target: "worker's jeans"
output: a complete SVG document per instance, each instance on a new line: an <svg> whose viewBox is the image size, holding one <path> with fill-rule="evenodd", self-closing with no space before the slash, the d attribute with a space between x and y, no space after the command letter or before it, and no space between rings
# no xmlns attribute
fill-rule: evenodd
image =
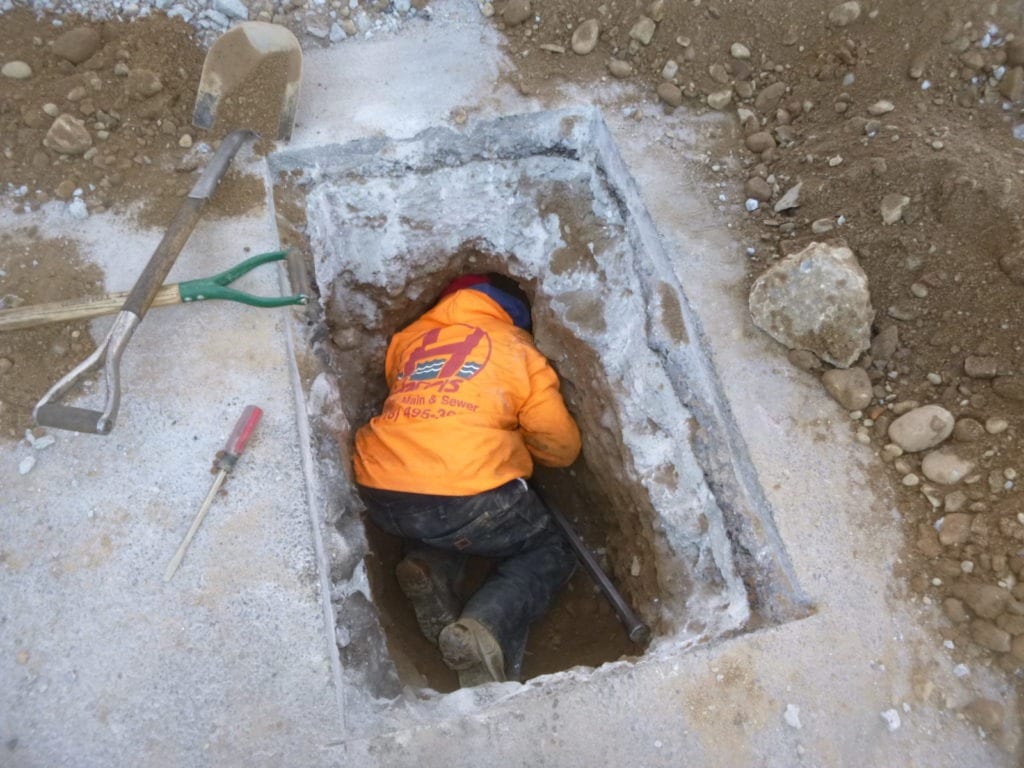
<svg viewBox="0 0 1024 768"><path fill-rule="evenodd" d="M371 519L383 530L410 540L405 556L422 558L439 577L455 580L468 554L500 559L496 567L463 608L462 616L475 619L491 630L503 649L508 679L518 679L529 625L544 613L556 593L572 574L576 561L572 549L533 490L519 478L487 492L469 496L441 496L414 494L359 487Z"/></svg>

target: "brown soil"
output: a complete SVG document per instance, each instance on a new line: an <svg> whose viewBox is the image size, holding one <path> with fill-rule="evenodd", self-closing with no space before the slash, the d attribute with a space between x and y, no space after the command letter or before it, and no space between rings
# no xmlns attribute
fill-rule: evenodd
<svg viewBox="0 0 1024 768"><path fill-rule="evenodd" d="M0 333L0 438L20 438L32 424L31 412L36 402L54 383L95 349L87 321L47 325L37 328ZM0 233L0 310L21 306L101 294L103 285L102 272L95 266L82 261L72 239L44 239L32 228Z"/></svg>
<svg viewBox="0 0 1024 768"><path fill-rule="evenodd" d="M30 65L33 75L26 80L0 79L0 178L6 183L0 192L15 210L33 209L53 199L70 200L75 189L90 211L121 210L142 202L138 221L143 226L166 226L210 155L197 151L200 141L214 144L235 126L266 130L267 115L277 111L249 95L239 107L230 104L210 132L192 127L191 120L204 54L189 24L157 14L130 22L97 22L66 16L63 27L54 27L49 17L18 10L5 14L0 29L0 61L20 60ZM210 215L230 216L249 210L263 201L262 181L231 173L208 206ZM84 122L93 143L83 154L62 154L44 145L44 140L57 114L67 114ZM76 65L55 55L50 46L66 30L93 28L100 33L101 45L91 57ZM24 186L26 193L11 195Z"/></svg>

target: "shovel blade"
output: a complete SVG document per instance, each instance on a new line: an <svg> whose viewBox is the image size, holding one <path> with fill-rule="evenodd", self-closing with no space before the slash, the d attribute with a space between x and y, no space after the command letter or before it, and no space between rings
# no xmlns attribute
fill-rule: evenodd
<svg viewBox="0 0 1024 768"><path fill-rule="evenodd" d="M291 136L295 119L301 75L302 54L300 45L292 32L283 26L260 21L248 21L237 25L219 38L208 51L204 64L193 114L193 126L209 130L215 124L219 107L252 78L257 77L272 91L266 95L266 107L277 111L277 139L288 140ZM230 126L236 128L254 126Z"/></svg>

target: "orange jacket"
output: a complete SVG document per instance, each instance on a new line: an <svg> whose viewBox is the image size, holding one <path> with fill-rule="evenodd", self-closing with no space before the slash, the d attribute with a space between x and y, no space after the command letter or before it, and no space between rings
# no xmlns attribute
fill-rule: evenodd
<svg viewBox="0 0 1024 768"><path fill-rule="evenodd" d="M580 434L560 395L557 374L533 344L531 335L513 325L509 316L494 299L477 290L463 289L450 295L393 337L386 354L385 371L390 393L380 413L356 433L354 466L357 483L379 489L426 494L462 496L493 489L512 479L531 476L534 460L549 466L569 466L580 453Z"/></svg>

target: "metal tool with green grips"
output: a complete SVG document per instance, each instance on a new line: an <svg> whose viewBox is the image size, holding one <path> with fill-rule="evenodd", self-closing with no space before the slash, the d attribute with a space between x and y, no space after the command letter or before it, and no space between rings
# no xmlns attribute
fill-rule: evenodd
<svg viewBox="0 0 1024 768"><path fill-rule="evenodd" d="M164 306L210 300L227 300L262 308L308 304L308 296L302 293L288 296L256 296L227 286L263 264L285 260L289 254L285 249L261 254L251 257L231 268L213 276L163 286L157 293L150 306ZM53 322L84 319L118 312L128 293L115 293L92 299L79 299L8 309L0 309L0 331L32 327Z"/></svg>

